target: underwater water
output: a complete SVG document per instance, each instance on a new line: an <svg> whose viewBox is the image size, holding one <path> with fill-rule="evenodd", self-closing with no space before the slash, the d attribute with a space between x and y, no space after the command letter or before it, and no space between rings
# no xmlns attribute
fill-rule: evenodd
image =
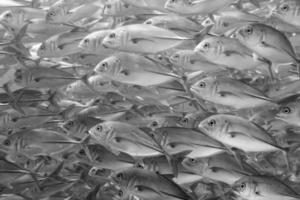
<svg viewBox="0 0 300 200"><path fill-rule="evenodd" d="M300 200L300 0L0 0L0 200L219 200Z"/></svg>

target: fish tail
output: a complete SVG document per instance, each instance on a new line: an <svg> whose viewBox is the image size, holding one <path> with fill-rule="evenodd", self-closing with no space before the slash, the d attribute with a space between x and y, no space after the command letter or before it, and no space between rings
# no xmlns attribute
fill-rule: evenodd
<svg viewBox="0 0 300 200"><path fill-rule="evenodd" d="M3 88L4 90L10 98L12 100L9 103L10 106L17 111L22 114L25 115L25 112L24 111L18 103L22 96L22 92L16 97L13 95L8 85L8 83L7 83L3 85Z"/></svg>
<svg viewBox="0 0 300 200"><path fill-rule="evenodd" d="M194 36L194 40L195 40L197 44L201 42L203 39L210 31L213 27L215 25L211 24L213 25L210 25L206 27L205 27Z"/></svg>

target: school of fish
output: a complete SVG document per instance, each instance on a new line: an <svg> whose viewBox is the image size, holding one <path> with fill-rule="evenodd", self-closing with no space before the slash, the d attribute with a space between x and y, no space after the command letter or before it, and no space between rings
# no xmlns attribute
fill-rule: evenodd
<svg viewBox="0 0 300 200"><path fill-rule="evenodd" d="M300 0L0 0L0 200L300 200Z"/></svg>

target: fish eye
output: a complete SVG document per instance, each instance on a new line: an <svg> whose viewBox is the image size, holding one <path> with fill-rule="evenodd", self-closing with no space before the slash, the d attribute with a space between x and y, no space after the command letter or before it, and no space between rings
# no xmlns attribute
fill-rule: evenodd
<svg viewBox="0 0 300 200"><path fill-rule="evenodd" d="M287 12L289 9L289 5L285 4L283 4L280 9L281 9L281 11Z"/></svg>
<svg viewBox="0 0 300 200"><path fill-rule="evenodd" d="M157 57L159 60L163 60L163 56L162 55L158 55Z"/></svg>
<svg viewBox="0 0 300 200"><path fill-rule="evenodd" d="M158 126L158 122L157 121L153 121L151 125L153 127L157 127Z"/></svg>
<svg viewBox="0 0 300 200"><path fill-rule="evenodd" d="M118 196L121 197L123 196L123 191L121 190L118 191Z"/></svg>
<svg viewBox="0 0 300 200"><path fill-rule="evenodd" d="M281 112L285 114L287 114L291 113L291 111L290 107L286 107L282 108Z"/></svg>
<svg viewBox="0 0 300 200"><path fill-rule="evenodd" d="M209 121L208 124L211 128L212 127L216 125L216 121L213 119Z"/></svg>
<svg viewBox="0 0 300 200"><path fill-rule="evenodd" d="M253 32L253 28L249 26L249 27L246 28L245 31L248 35L251 35Z"/></svg>
<svg viewBox="0 0 300 200"><path fill-rule="evenodd" d="M109 33L109 38L115 38L116 36L116 34L115 33L111 33L110 35Z"/></svg>
<svg viewBox="0 0 300 200"><path fill-rule="evenodd" d="M129 8L129 4L124 4L125 9L126 8Z"/></svg>
<svg viewBox="0 0 300 200"><path fill-rule="evenodd" d="M101 168L97 169L95 167L95 172L99 172L98 175L100 173L102 175L106 173L106 169L105 168Z"/></svg>
<svg viewBox="0 0 300 200"><path fill-rule="evenodd" d="M107 4L106 7L110 9L111 8L111 4Z"/></svg>
<svg viewBox="0 0 300 200"><path fill-rule="evenodd" d="M43 43L40 47L41 50L45 50L46 48L45 44Z"/></svg>
<svg viewBox="0 0 300 200"><path fill-rule="evenodd" d="M203 82L201 82L197 85L201 88L205 88L206 87L206 83L202 81Z"/></svg>
<svg viewBox="0 0 300 200"><path fill-rule="evenodd" d="M179 56L180 55L176 54L175 53L174 58L179 58Z"/></svg>
<svg viewBox="0 0 300 200"><path fill-rule="evenodd" d="M83 54L82 53L79 57L80 59L84 59L86 56Z"/></svg>
<svg viewBox="0 0 300 200"><path fill-rule="evenodd" d="M22 80L22 70L21 69L17 69L15 73L15 79L18 80Z"/></svg>
<svg viewBox="0 0 300 200"><path fill-rule="evenodd" d="M240 188L242 190L244 190L246 187L246 183L241 183Z"/></svg>
<svg viewBox="0 0 300 200"><path fill-rule="evenodd" d="M2 143L6 146L10 146L11 145L11 141L8 139L6 140Z"/></svg>
<svg viewBox="0 0 300 200"><path fill-rule="evenodd" d="M175 148L177 146L173 143L171 143L167 145L171 148Z"/></svg>
<svg viewBox="0 0 300 200"><path fill-rule="evenodd" d="M70 126L73 126L74 124L74 122L73 121L69 121L67 124Z"/></svg>
<svg viewBox="0 0 300 200"><path fill-rule="evenodd" d="M82 149L78 152L80 156L81 155L83 155L81 156L86 155L84 150Z"/></svg>
<svg viewBox="0 0 300 200"><path fill-rule="evenodd" d="M12 16L13 15L9 12L10 13L5 14L6 19L7 18L11 18Z"/></svg>
<svg viewBox="0 0 300 200"><path fill-rule="evenodd" d="M123 178L123 173L118 173L116 176L117 179L122 180Z"/></svg>
<svg viewBox="0 0 300 200"><path fill-rule="evenodd" d="M103 62L101 66L105 69L107 68L108 64L107 62Z"/></svg>
<svg viewBox="0 0 300 200"><path fill-rule="evenodd" d="M90 43L89 42L89 39L86 38L86 40L85 38L83 42L86 44Z"/></svg>
<svg viewBox="0 0 300 200"><path fill-rule="evenodd" d="M207 49L211 46L210 45L209 43L205 43L203 46L204 49Z"/></svg>
<svg viewBox="0 0 300 200"><path fill-rule="evenodd" d="M189 122L189 119L186 117L182 119L182 122L186 124Z"/></svg>
<svg viewBox="0 0 300 200"><path fill-rule="evenodd" d="M226 22L223 22L222 25L224 27L228 27L230 25Z"/></svg>
<svg viewBox="0 0 300 200"><path fill-rule="evenodd" d="M142 191L142 187L138 186L135 187L136 191Z"/></svg>
<svg viewBox="0 0 300 200"><path fill-rule="evenodd" d="M96 127L96 130L100 132L102 132L103 128L101 125L100 125Z"/></svg>
<svg viewBox="0 0 300 200"><path fill-rule="evenodd" d="M50 12L49 11L48 16L55 16L55 12L51 11L53 12Z"/></svg>
<svg viewBox="0 0 300 200"><path fill-rule="evenodd" d="M152 24L152 21L150 20L148 20L144 23L147 24Z"/></svg>

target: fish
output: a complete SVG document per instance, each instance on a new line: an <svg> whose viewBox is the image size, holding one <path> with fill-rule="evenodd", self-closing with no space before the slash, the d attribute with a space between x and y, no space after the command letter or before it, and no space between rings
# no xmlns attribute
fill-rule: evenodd
<svg viewBox="0 0 300 200"><path fill-rule="evenodd" d="M187 128L175 127L163 127L155 129L154 134L154 138L167 153L171 155L185 151L189 151L191 152L185 156L191 158L196 157L207 157L212 155L219 154L225 151L225 149L220 143L205 136L202 132L193 130ZM186 135L190 135L187 139Z"/></svg>
<svg viewBox="0 0 300 200"><path fill-rule="evenodd" d="M273 15L278 18L289 24L291 24L297 27L299 27L300 25L298 20L296 19L299 19L299 14L297 9L298 9L300 5L298 1L294 0L286 0L284 1L280 1L275 9L272 10L272 15Z"/></svg>
<svg viewBox="0 0 300 200"><path fill-rule="evenodd" d="M291 187L279 180L273 177L267 176L246 176L237 181L233 187L235 193L244 198L251 199L265 199L269 198L278 199L299 199L299 194L296 193Z"/></svg>
<svg viewBox="0 0 300 200"><path fill-rule="evenodd" d="M258 55L269 60L272 64L274 69L277 70L276 65L281 64L293 63L298 66L299 61L290 42L286 36L281 32L270 26L260 23L255 23L241 27L237 32L236 37L242 43L252 50Z"/></svg>
<svg viewBox="0 0 300 200"><path fill-rule="evenodd" d="M197 22L196 20L186 17L178 15L170 14L169 15L155 16L148 19L143 23L156 26L175 31L192 32L197 32L202 29L203 29L202 25Z"/></svg>
<svg viewBox="0 0 300 200"><path fill-rule="evenodd" d="M184 71L192 72L197 71L209 72L213 71L217 71L225 68L228 66L223 65L219 65L209 61L205 57L200 54L197 53L192 50L179 50L170 55L169 58L170 62L180 68L183 68Z"/></svg>
<svg viewBox="0 0 300 200"><path fill-rule="evenodd" d="M180 187L172 181L162 175L149 171L141 169L135 168L129 168L121 170L116 172L112 175L112 179L117 183L123 187L132 194L141 198L152 199L159 199L163 197L169 199L190 199L187 193L183 191Z"/></svg>
<svg viewBox="0 0 300 200"><path fill-rule="evenodd" d="M135 24L119 27L113 30L107 35L105 37L102 42L102 45L107 48L119 50L127 52L139 53L148 54L152 54L168 50L168 49L176 47L183 44L183 43L192 39L180 36L175 33L175 32L165 29L151 25L145 24ZM149 48L149 44L151 47L153 48Z"/></svg>
<svg viewBox="0 0 300 200"><path fill-rule="evenodd" d="M278 113L275 116L275 118L283 121L287 123L288 124L295 126L299 126L298 120L299 116L298 106L299 102L299 101L297 98L293 101L291 101L287 103L282 105L279 109Z"/></svg>
<svg viewBox="0 0 300 200"><path fill-rule="evenodd" d="M103 15L106 16L115 16L119 17L123 16L138 15L151 14L154 12L151 10L145 9L138 7L136 7L131 4L126 4L128 3L121 1L123 0L117 0L117 1L110 3L105 4L105 6L103 10Z"/></svg>
<svg viewBox="0 0 300 200"><path fill-rule="evenodd" d="M100 62L96 66L94 70L97 73L107 77L115 81L123 83L139 85L144 86L148 86L159 85L173 80L177 77L171 74L170 71L165 70L154 62L146 58L134 55L128 54L122 54L120 55L112 56L105 59Z"/></svg>
<svg viewBox="0 0 300 200"><path fill-rule="evenodd" d="M224 37L212 36L204 38L195 48L194 51L200 54L208 60L213 63L241 70L252 68L262 68L268 69L268 64L263 60L255 59L253 56L253 52L239 42L238 40Z"/></svg>
<svg viewBox="0 0 300 200"><path fill-rule="evenodd" d="M248 85L234 79L227 78L223 78L211 77L208 76L200 80L193 84L190 88L191 92L203 99L222 105L231 107L232 108L238 110L238 109L251 108L263 106L276 106L276 103L272 99L268 97L260 91Z"/></svg>
<svg viewBox="0 0 300 200"><path fill-rule="evenodd" d="M225 183L229 185L233 185L234 184L243 177L247 174L251 174L251 170L250 169L246 170L247 169L241 170L239 165L233 158L228 155L224 153L223 154L219 154L212 157L204 158L187 158L183 159L182 164L186 169L200 175L213 180L216 181Z"/></svg>
<svg viewBox="0 0 300 200"><path fill-rule="evenodd" d="M224 144L230 147L234 147L241 150L245 152L266 152L279 151L286 155L286 149L277 145L273 138L269 134L269 133L262 128L240 117L230 115L222 114L217 114L209 117L202 121L198 126L198 128L211 137Z"/></svg>
<svg viewBox="0 0 300 200"><path fill-rule="evenodd" d="M107 56L113 53L114 52L109 49L105 48L102 43L104 38L110 33L110 30L100 30L89 34L86 36L79 42L78 47L84 50L85 53L90 53L98 55L102 55Z"/></svg>
<svg viewBox="0 0 300 200"><path fill-rule="evenodd" d="M59 0L50 6L46 14L45 18L47 22L54 23L73 23L94 13L99 9L101 8L102 2L87 1L83 1L79 0L75 2L74 1L66 0Z"/></svg>
<svg viewBox="0 0 300 200"><path fill-rule="evenodd" d="M104 146L115 154L117 155L121 152L127 153L132 156L142 156L161 155L162 152L156 143L152 140L153 139L141 130L134 126L123 122L112 121L108 121L96 125L89 130L89 134L100 144Z"/></svg>
<svg viewBox="0 0 300 200"><path fill-rule="evenodd" d="M85 37L88 33L89 32L72 30L73 31L63 33L56 35L53 36L49 38L41 44L37 50L37 55L40 57L49 57L66 56L72 54L77 53L81 50L78 47L79 42L83 39L81 38ZM67 47L70 46L69 48Z"/></svg>
<svg viewBox="0 0 300 200"><path fill-rule="evenodd" d="M216 0L212 1L197 1L181 0L177 1L167 0L164 6L167 10L175 12L184 15L204 15L215 12L224 7L226 7L234 3L236 1L231 0L221 1Z"/></svg>
<svg viewBox="0 0 300 200"><path fill-rule="evenodd" d="M130 4L134 6L143 8L148 9L155 10L163 12L167 12L167 11L164 7L165 4L167 0L141 0L143 1L135 0L124 0L125 3Z"/></svg>

